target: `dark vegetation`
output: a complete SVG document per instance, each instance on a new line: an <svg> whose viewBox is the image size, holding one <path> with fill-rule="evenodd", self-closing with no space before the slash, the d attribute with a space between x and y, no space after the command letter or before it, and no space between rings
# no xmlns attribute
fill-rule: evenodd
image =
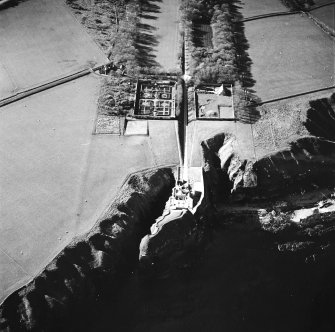
<svg viewBox="0 0 335 332"><path fill-rule="evenodd" d="M98 113L102 115L125 115L134 108L135 88L136 80L128 77L124 77L115 75L111 75L105 79L100 91L98 102Z"/></svg>
<svg viewBox="0 0 335 332"><path fill-rule="evenodd" d="M181 5L182 19L193 47L190 51L192 55L191 74L194 78L196 84L205 82L218 83L230 83L239 80L243 87L251 87L254 83L251 77L250 70L251 61L247 53L248 44L244 35L244 24L240 22L241 15L238 10L238 1L234 0L218 1L219 0L204 1L184 0ZM198 28L203 25L207 25L212 27L213 33L212 48L202 43L204 31Z"/></svg>
<svg viewBox="0 0 335 332"><path fill-rule="evenodd" d="M104 300L111 302L116 298L126 278L135 267L137 263L138 248L140 240L148 232L153 220L159 216L175 182L171 169L164 169L149 170L131 175L125 183L116 198L109 206L104 214L87 234L75 239L58 254L56 258L28 284L10 295L0 306L0 331L84 331L87 320L91 318L98 305Z"/></svg>
<svg viewBox="0 0 335 332"><path fill-rule="evenodd" d="M98 0L94 1L94 5L90 2L82 0L67 0L67 4L72 8L74 14L87 29L107 55L109 59L117 67L124 66L126 75L122 77L120 72L112 72L104 81L101 88L98 105L98 113L104 115L125 115L133 106L133 100L135 83L137 78L143 78L149 75L161 76L162 72L154 58L153 49L158 43L154 34L154 27L141 23L141 17L145 18L156 19L156 14L160 12L159 0Z"/></svg>
<svg viewBox="0 0 335 332"><path fill-rule="evenodd" d="M314 5L314 1L312 0L281 0L282 3L291 10L295 11L296 10L306 10L310 9L310 7Z"/></svg>
<svg viewBox="0 0 335 332"><path fill-rule="evenodd" d="M231 83L235 85L234 90L234 99L236 114L240 121L250 123L254 123L259 119L260 115L257 110L256 103L261 101L254 94L252 88L255 82L252 77L251 72L251 66L252 62L247 51L249 46L244 33L244 24L242 21L242 16L239 10L239 0L229 0L221 1L217 0L205 1L183 0L181 6L182 18L186 32L185 37L188 44L191 57L189 65L192 78L195 85L203 83ZM212 45L205 39L209 36L204 36L206 33L212 35ZM212 27L206 30L203 26Z"/></svg>
<svg viewBox="0 0 335 332"><path fill-rule="evenodd" d="M335 141L335 93L333 93L330 98L326 98L310 101L310 107L307 112L307 118L304 124L307 130L313 135L318 137L322 137L328 140Z"/></svg>
<svg viewBox="0 0 335 332"><path fill-rule="evenodd" d="M191 69L191 76L193 76L196 84L203 82L219 83L220 82L231 82L235 81L237 77L236 58L236 49L233 38L232 19L232 9L229 3L219 4L221 1L195 1L187 0L182 2L181 8L183 21L188 32L187 37L190 38L192 47L191 51L192 61L190 65ZM205 33L199 29L203 25L212 25L213 31L213 47L209 47L201 42Z"/></svg>

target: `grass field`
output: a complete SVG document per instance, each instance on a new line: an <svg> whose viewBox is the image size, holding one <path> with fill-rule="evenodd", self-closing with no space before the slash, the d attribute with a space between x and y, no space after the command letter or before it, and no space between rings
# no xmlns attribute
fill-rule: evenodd
<svg viewBox="0 0 335 332"><path fill-rule="evenodd" d="M179 5L179 0L161 0L154 3L158 6L157 13L150 13L141 19L142 29L142 40L143 44L153 48L154 60L160 65L162 69L166 71L170 70L175 71L178 65L179 29L179 15L178 11ZM151 40L149 36L153 36L153 43L151 44L147 42ZM150 16L156 18L149 18Z"/></svg>
<svg viewBox="0 0 335 332"><path fill-rule="evenodd" d="M187 153L189 166L198 167L202 166L203 158L201 142L218 134L228 134L233 135L236 139L234 148L237 154L238 153L242 159L255 160L257 157L255 153L252 134L252 125L231 121L210 121L198 120L190 123L188 127L187 141L188 148Z"/></svg>
<svg viewBox="0 0 335 332"><path fill-rule="evenodd" d="M11 292L26 282L48 263L74 236L90 229L107 204L111 201L128 174L145 168L179 163L178 141L175 121L149 121L149 136L92 135L97 109L97 101L101 80L96 76L88 76L48 90L1 108L0 135L0 189L1 211L0 238L0 302ZM93 62L103 62L106 58L60 0L30 0L0 12L0 40L1 50L0 71L0 98L22 89L39 84L57 77L86 67ZM176 33L168 33L171 17L175 17L176 12L168 12L169 3L165 2L168 14L165 18L166 30L161 31L162 47L158 56L167 65L171 59L176 60L174 53L177 48L168 46L176 43ZM173 21L172 26L176 27L177 23Z"/></svg>
<svg viewBox="0 0 335 332"><path fill-rule="evenodd" d="M322 7L311 11L311 14L325 24L332 29L335 29L335 4L332 4L334 5Z"/></svg>
<svg viewBox="0 0 335 332"><path fill-rule="evenodd" d="M86 68L92 64L105 62L106 58L95 43L89 38L87 34L66 8L62 0L31 0L19 2L17 6L8 8L0 11L0 42L1 48L0 71L0 98L3 98L25 88L35 86L39 84L70 73Z"/></svg>
<svg viewBox="0 0 335 332"><path fill-rule="evenodd" d="M250 45L248 52L253 62L252 67L252 72L253 78L256 82L254 88L258 96L263 100L274 98L329 86L334 85L334 41L313 23L310 19L298 15L288 16L274 17L245 23L245 31L247 39Z"/></svg>
<svg viewBox="0 0 335 332"><path fill-rule="evenodd" d="M175 123L163 121L150 122L148 127L153 136L122 137L109 135L91 135L93 128L96 111L96 102L100 81L96 76L90 76L46 91L1 109L0 136L0 149L2 157L0 161L0 185L1 214L0 237L0 278L1 282L0 300L35 274L74 236L89 229L93 224L108 202L112 199L128 173L145 168L163 164L175 164L179 163Z"/></svg>
<svg viewBox="0 0 335 332"><path fill-rule="evenodd" d="M307 95L272 103L261 106L259 109L262 115L261 119L253 125L253 133L255 145L255 148L258 158L279 149L287 148L290 142L305 135L311 135L303 124L307 119L307 112L310 107L309 101L324 98L329 98L331 94L335 92L335 88L334 90L319 92Z"/></svg>
<svg viewBox="0 0 335 332"><path fill-rule="evenodd" d="M279 12L288 11L288 9L279 1L281 0L259 0L255 1L247 0L241 0L241 2L237 4L242 7L241 12L244 17L245 18L258 15L263 15L265 14Z"/></svg>

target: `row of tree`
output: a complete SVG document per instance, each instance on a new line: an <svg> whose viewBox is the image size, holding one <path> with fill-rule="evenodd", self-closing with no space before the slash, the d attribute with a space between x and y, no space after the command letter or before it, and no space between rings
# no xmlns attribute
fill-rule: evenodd
<svg viewBox="0 0 335 332"><path fill-rule="evenodd" d="M191 54L190 68L191 74L196 84L208 82L216 83L227 82L234 82L237 78L237 73L236 58L237 54L234 39L232 7L232 1L225 1L222 5L222 1L213 0L209 1L204 1L184 0L181 7L183 21L188 32L188 42L190 46L189 51ZM203 25L210 25L213 31L212 48L207 45L203 45L197 36L198 32L197 27Z"/></svg>
<svg viewBox="0 0 335 332"><path fill-rule="evenodd" d="M294 11L297 10L308 10L312 6L315 4L313 0L281 0L282 3L289 8Z"/></svg>

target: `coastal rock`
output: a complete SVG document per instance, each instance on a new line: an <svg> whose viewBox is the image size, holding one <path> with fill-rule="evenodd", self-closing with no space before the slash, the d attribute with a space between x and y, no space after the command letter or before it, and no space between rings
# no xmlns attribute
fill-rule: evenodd
<svg viewBox="0 0 335 332"><path fill-rule="evenodd" d="M183 253L191 244L196 242L197 233L198 231L196 221L194 215L188 210L185 209L181 210L171 210L169 213L162 217L160 221L156 223L156 227L153 234L147 235L143 238L140 244L140 262L147 265L152 265L156 263L165 263L173 261L176 257Z"/></svg>
<svg viewBox="0 0 335 332"><path fill-rule="evenodd" d="M335 103L335 93L328 99L326 98L310 101L310 107L307 112L307 118L304 124L307 130L313 135L324 138L330 140L335 141L335 113L334 109Z"/></svg>
<svg viewBox="0 0 335 332"><path fill-rule="evenodd" d="M212 183L215 186L227 186L227 182L232 191L228 198L232 201L249 200L257 200L280 196L295 191L302 191L322 187L333 187L335 184L335 143L325 139L311 136L307 136L290 143L288 148L277 151L254 162L241 159L239 155L234 151L232 138L224 141L223 145L217 152L213 151L219 159L222 172L227 175L228 181ZM216 169L213 162L212 169ZM215 179L220 179L217 175ZM207 167L211 171L211 167Z"/></svg>

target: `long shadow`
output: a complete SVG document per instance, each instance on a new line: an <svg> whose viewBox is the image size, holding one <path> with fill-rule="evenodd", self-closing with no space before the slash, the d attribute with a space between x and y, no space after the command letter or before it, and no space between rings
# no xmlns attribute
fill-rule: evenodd
<svg viewBox="0 0 335 332"><path fill-rule="evenodd" d="M255 85L256 81L253 79L251 71L252 61L249 55L248 51L250 46L245 36L245 27L243 22L241 22L243 16L240 11L242 7L238 5L242 2L239 0L232 0L231 9L232 16L234 17L233 28L235 45L237 53L237 65L239 78L243 88L247 88L251 93L256 93L251 88Z"/></svg>
<svg viewBox="0 0 335 332"><path fill-rule="evenodd" d="M191 35L193 39L192 41L195 46L198 47L213 47L212 42L212 33L210 25L210 22L206 21L202 21L198 20L198 21L193 22ZM208 27L208 29L205 28Z"/></svg>
<svg viewBox="0 0 335 332"><path fill-rule="evenodd" d="M245 26L243 22L243 16L240 11L241 7L241 0L231 0L230 8L232 16L234 19L232 25L234 33L234 42L236 50L236 61L237 71L238 77L242 87L247 93L250 96L252 96L255 103L250 104L242 110L240 110L240 114L238 116L241 122L248 123L254 123L258 121L261 117L260 113L257 108L256 103L262 101L255 95L255 91L253 88L256 82L252 75L251 68L253 63L249 55L248 51L250 47L247 39L245 35Z"/></svg>
<svg viewBox="0 0 335 332"><path fill-rule="evenodd" d="M324 98L310 101L310 107L307 112L307 118L304 124L307 130L313 135L318 137L322 137L328 140L335 141L335 112L333 106L332 108L331 100L335 101L335 93L328 99Z"/></svg>
<svg viewBox="0 0 335 332"><path fill-rule="evenodd" d="M143 17L143 15L148 15L154 17L153 19L155 19L155 16L151 14L157 14L161 12L160 7L160 6L155 3L160 3L163 1L161 0L140 0L141 12L140 17Z"/></svg>
<svg viewBox="0 0 335 332"><path fill-rule="evenodd" d="M21 2L25 2L29 0L0 0L0 10L18 6Z"/></svg>
<svg viewBox="0 0 335 332"><path fill-rule="evenodd" d="M141 11L140 9L141 14L139 15L140 21L137 26L137 32L135 40L135 46L137 50L137 61L141 67L151 68L155 68L159 67L159 63L155 59L155 49L159 43L155 34L156 28L148 23L143 23L142 20L157 20L157 14L161 13L159 4L163 0L141 0L140 3Z"/></svg>

